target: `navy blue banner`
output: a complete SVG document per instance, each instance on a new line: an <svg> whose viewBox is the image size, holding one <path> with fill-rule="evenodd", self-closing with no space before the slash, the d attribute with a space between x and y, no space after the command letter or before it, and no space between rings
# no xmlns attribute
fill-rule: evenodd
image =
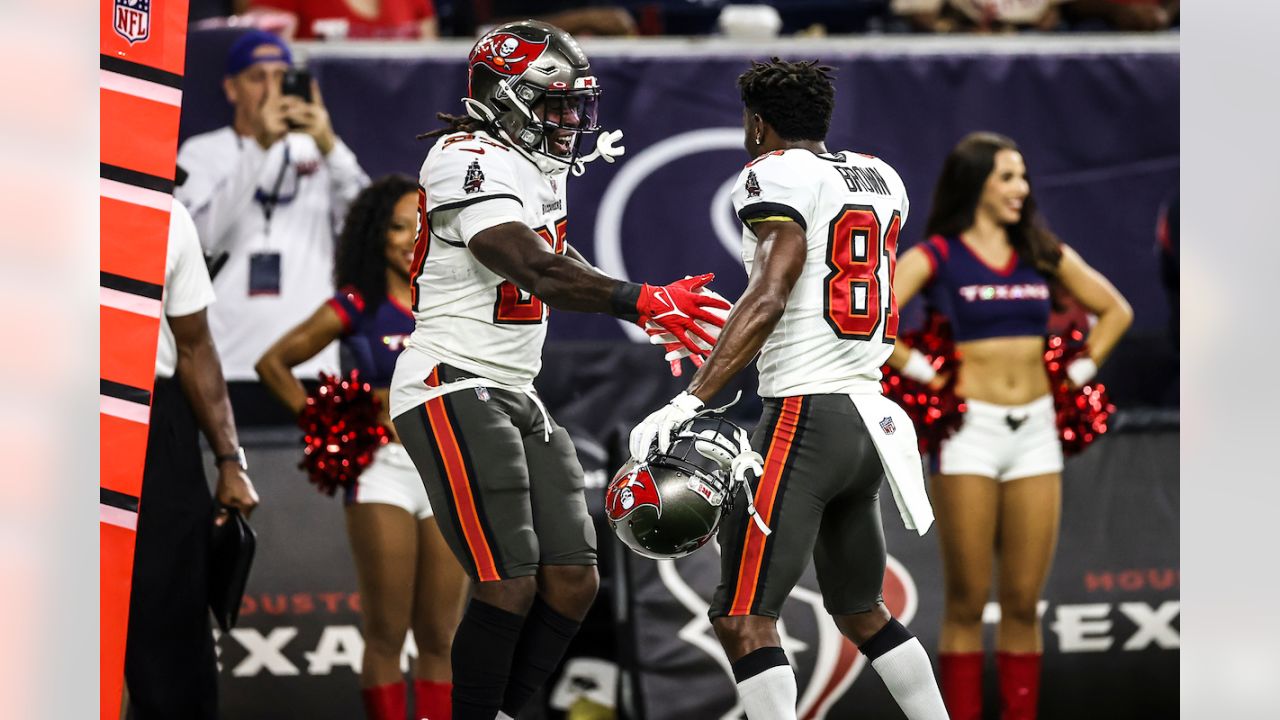
<svg viewBox="0 0 1280 720"><path fill-rule="evenodd" d="M890 52L861 53L855 39L841 52L825 44L819 58L837 68L835 115L827 146L879 155L900 171L910 194L913 210L902 237L904 247L920 240L936 175L947 152L965 133L984 128L1013 136L1022 146L1039 202L1053 229L1124 292L1136 311L1135 332L1164 332L1169 303L1160 286L1154 240L1157 209L1177 190L1179 167L1179 58L1176 52L983 53L957 54ZM747 159L742 147L741 108L735 81L753 55L720 51L704 58L692 44L688 56L598 55L591 63L602 85L602 125L625 131L626 156L613 166L597 163L569 184L569 241L603 270L638 281L666 282L687 274L714 271L718 291L735 298L746 285L739 254L739 229L728 202L728 186ZM372 176L399 171L415 177L431 142L414 140L417 133L438 127L436 111L458 112L466 86L464 52L455 59L318 55L309 60L337 130ZM228 123L231 115L219 87L228 33L222 31L192 34L183 112L183 137ZM624 328L610 318L565 313L550 323L551 340L622 339Z"/></svg>

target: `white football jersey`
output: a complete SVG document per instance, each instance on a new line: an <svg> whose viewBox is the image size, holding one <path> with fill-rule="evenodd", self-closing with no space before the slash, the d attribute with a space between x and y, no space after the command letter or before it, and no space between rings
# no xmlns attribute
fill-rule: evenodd
<svg viewBox="0 0 1280 720"><path fill-rule="evenodd" d="M743 260L750 275L758 240L750 226L766 220L793 220L806 230L807 252L804 268L789 298L782 318L764 345L757 361L761 397L782 397L805 394L879 392L880 368L891 352L897 332L898 312L891 288L899 234L907 219L909 205L904 185L895 170L881 159L848 151L818 154L802 149L791 149L764 155L745 166L732 193L733 207L744 224Z"/></svg>
<svg viewBox="0 0 1280 720"><path fill-rule="evenodd" d="M425 379L439 361L507 386L529 387L541 368L548 309L542 302L479 263L466 244L481 229L512 221L521 221L547 241L547 252L566 252L565 175L545 175L530 161L483 131L445 135L429 152L420 172L419 231L413 263L413 308L416 326L397 362L390 398L394 417L426 401ZM483 216L465 227L461 218Z"/></svg>

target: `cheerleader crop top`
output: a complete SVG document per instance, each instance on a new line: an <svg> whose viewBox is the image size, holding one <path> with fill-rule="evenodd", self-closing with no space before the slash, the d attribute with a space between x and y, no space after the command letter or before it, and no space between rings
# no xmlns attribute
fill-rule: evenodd
<svg viewBox="0 0 1280 720"><path fill-rule="evenodd" d="M979 257L958 237L933 236L920 246L931 264L931 299L950 320L956 342L969 341L997 337L1045 336L1051 308L1050 292L1047 280L1015 252L1004 268L992 267Z"/></svg>
<svg viewBox="0 0 1280 720"><path fill-rule="evenodd" d="M336 312L343 324L342 342L350 351L361 378L376 388L389 387L398 356L407 338L414 331L415 321L410 310L388 295L376 307L367 307L365 300L355 288L343 287L327 303Z"/></svg>

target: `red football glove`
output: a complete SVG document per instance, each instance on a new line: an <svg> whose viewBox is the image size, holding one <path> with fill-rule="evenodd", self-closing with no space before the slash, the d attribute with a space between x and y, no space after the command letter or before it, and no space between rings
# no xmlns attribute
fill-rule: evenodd
<svg viewBox="0 0 1280 720"><path fill-rule="evenodd" d="M690 277L662 286L643 285L636 306L639 317L636 323L643 328L647 325L654 325L670 335L693 354L702 355L707 352L706 347L714 345L716 338L704 328L699 326L699 321L718 328L724 325L725 315L710 311L714 309L727 310L732 306L722 298L700 293L700 289L714 279L714 274L709 273L700 276ZM703 341L701 346L691 338L690 333Z"/></svg>
<svg viewBox="0 0 1280 720"><path fill-rule="evenodd" d="M644 327L651 344L662 346L665 352L665 359L669 362L672 375L679 378L683 373L682 360L688 358L696 368L701 367L713 349L713 345L707 344L698 336L690 337L698 348L697 352L692 351L657 324L651 322ZM721 330L717 325L695 320L696 325L718 340ZM708 307L704 309L723 319L727 318L731 310ZM699 294L711 296L723 300L724 298L708 288L704 287L699 290Z"/></svg>

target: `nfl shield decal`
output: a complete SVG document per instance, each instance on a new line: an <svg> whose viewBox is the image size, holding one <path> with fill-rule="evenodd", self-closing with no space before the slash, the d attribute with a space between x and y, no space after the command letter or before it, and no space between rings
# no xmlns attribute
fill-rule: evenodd
<svg viewBox="0 0 1280 720"><path fill-rule="evenodd" d="M131 44L148 40L150 34L151 14L151 0L114 0L113 21L113 28L115 32Z"/></svg>
<svg viewBox="0 0 1280 720"><path fill-rule="evenodd" d="M879 425L885 435L890 435L894 434L896 427L892 418L892 417L887 416L879 421Z"/></svg>

